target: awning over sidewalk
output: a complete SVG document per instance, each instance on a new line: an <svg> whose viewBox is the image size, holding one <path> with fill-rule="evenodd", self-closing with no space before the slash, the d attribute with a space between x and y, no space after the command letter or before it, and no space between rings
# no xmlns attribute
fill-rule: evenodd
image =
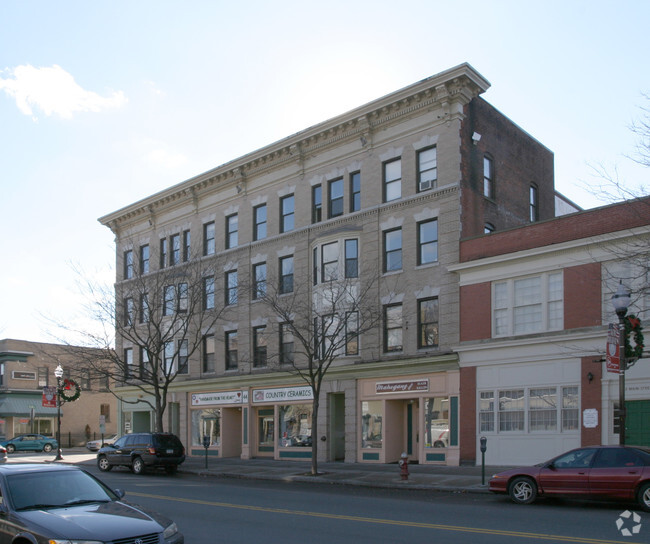
<svg viewBox="0 0 650 544"><path fill-rule="evenodd" d="M31 407L33 407L35 415L40 417L45 416L56 416L57 412L56 408L48 408L42 406L42 395L23 395L19 396L9 395L5 396L0 396L0 417L30 417Z"/></svg>

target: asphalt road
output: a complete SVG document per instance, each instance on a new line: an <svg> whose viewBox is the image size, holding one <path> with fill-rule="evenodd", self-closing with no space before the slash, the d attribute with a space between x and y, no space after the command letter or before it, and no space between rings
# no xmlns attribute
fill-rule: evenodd
<svg viewBox="0 0 650 544"><path fill-rule="evenodd" d="M528 506L514 505L507 498L486 494L431 492L409 489L376 489L311 483L226 479L185 474L170 476L161 473L136 476L126 469L118 468L103 474L91 463L84 467L113 487L125 489L127 500L162 512L176 521L188 544L232 544L306 542L310 544L359 544L451 542L465 544L494 544L529 542L600 544L650 542L650 514L638 512L639 519L620 517L626 510L621 505L567 501L544 501ZM20 459L35 461L49 459L51 455L28 454L10 458L12 463ZM630 537L620 531L629 529Z"/></svg>

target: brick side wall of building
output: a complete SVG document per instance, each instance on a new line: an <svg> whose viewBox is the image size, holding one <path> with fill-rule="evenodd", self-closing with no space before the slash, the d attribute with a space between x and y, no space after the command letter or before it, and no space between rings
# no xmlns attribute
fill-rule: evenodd
<svg viewBox="0 0 650 544"><path fill-rule="evenodd" d="M485 339L491 338L491 284L487 282L479 284L464 286L460 287L460 341L467 341Z"/></svg>
<svg viewBox="0 0 650 544"><path fill-rule="evenodd" d="M479 96L464 107L466 116L461 126L461 173L463 181L462 206L462 238L483 234L486 221L491 223L498 231L520 225L530 223L529 200L529 190L532 183L538 188L539 206L539 220L549 219L555 216L554 161L553 153L533 138ZM483 193L483 158L486 154L493 160L494 198L484 198ZM476 132L482 137L475 145L471 137Z"/></svg>
<svg viewBox="0 0 650 544"><path fill-rule="evenodd" d="M638 227L648 225L650 216L650 197L644 199L612 205L556 218L552 220L506 231L493 233L488 235L461 241L461 263L487 257L551 245Z"/></svg>
<svg viewBox="0 0 650 544"><path fill-rule="evenodd" d="M598 426L591 428L586 428L583 424L581 427L581 446L598 445L601 443L602 425L602 412L601 408L602 388L601 382L602 376L602 364L598 364L599 358L592 356L581 358L581 390L582 394L580 407L583 412L587 409L594 409L598 411ZM591 382L589 379L590 372L592 377ZM580 421L583 420L581 416Z"/></svg>
<svg viewBox="0 0 650 544"><path fill-rule="evenodd" d="M564 329L570 329L584 327L597 326L602 323L601 308L602 295L601 291L602 287L601 268L600 263L591 263L579 266L564 268Z"/></svg>
<svg viewBox="0 0 650 544"><path fill-rule="evenodd" d="M474 465L476 462L476 442L477 438L476 417L476 367L460 368L460 427L459 434L460 456L460 465Z"/></svg>

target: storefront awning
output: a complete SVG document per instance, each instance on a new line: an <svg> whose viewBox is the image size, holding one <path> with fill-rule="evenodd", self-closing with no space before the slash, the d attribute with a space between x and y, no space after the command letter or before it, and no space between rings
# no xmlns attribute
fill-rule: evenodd
<svg viewBox="0 0 650 544"><path fill-rule="evenodd" d="M55 416L57 412L56 408L47 408L42 406L42 395L24 396L13 396L0 396L0 417L10 417L14 416L25 417L29 417L31 412L31 407L34 407L35 416Z"/></svg>

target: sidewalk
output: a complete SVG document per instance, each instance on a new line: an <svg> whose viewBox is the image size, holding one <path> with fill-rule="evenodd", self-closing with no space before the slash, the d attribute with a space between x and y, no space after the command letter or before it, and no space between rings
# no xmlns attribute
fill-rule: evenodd
<svg viewBox="0 0 650 544"><path fill-rule="evenodd" d="M505 470L505 467L485 467L485 485L482 485L482 468L478 466L447 466L410 464L408 480L402 480L399 464L380 464L329 462L319 463L318 468L321 474L316 477L311 475L311 461L288 461L258 458L246 460L235 458L222 458L208 457L207 464L204 456L187 457L179 469L179 473L188 473L211 477L325 483L370 487L433 490L470 493L488 493L487 482L493 473ZM82 448L65 449L63 455L65 463L80 464L95 464L97 455Z"/></svg>

